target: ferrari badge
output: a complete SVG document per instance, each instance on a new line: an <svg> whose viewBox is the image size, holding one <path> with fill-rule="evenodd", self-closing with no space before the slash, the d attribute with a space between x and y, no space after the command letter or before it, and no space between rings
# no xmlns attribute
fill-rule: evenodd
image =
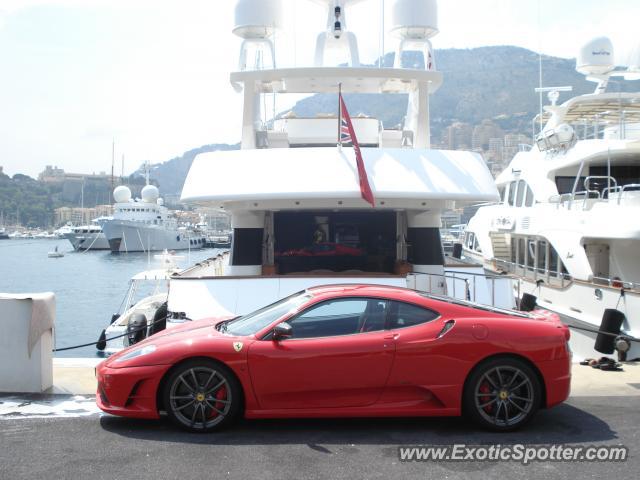
<svg viewBox="0 0 640 480"><path fill-rule="evenodd" d="M240 352L241 351L243 347L243 343L241 342L234 342L233 345L233 347L236 352Z"/></svg>

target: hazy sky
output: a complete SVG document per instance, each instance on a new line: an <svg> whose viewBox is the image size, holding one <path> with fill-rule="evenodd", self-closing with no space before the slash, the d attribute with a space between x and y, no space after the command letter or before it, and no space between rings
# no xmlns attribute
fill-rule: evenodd
<svg viewBox="0 0 640 480"><path fill-rule="evenodd" d="M240 40L232 34L234 0L0 0L0 164L8 174L25 173L34 176L50 163L73 173L111 170L111 141L116 138L116 173L120 174L120 156L125 155L125 172L130 172L144 161L161 162L202 144L239 141L242 97L229 86L228 73L236 68ZM439 0L439 34L433 41L435 48L465 48L501 44L516 45L556 56L573 57L581 43L596 35L610 35L621 57L640 41L636 28L640 12L639 0ZM288 30L276 39L279 65L310 65L316 36L324 27L325 18L321 8L307 0L286 0ZM370 63L379 55L381 0L368 0L347 11L349 27L358 35L362 60ZM385 51L391 51L396 46L393 36L385 35Z"/></svg>

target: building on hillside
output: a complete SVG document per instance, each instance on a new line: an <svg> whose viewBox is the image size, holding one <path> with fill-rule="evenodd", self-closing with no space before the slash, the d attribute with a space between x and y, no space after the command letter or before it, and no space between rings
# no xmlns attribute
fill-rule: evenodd
<svg viewBox="0 0 640 480"><path fill-rule="evenodd" d="M95 207L88 208L72 207L61 207L54 210L54 225L59 226L69 223L69 222L75 225L82 225L89 224L94 219L103 216L111 216L113 212L113 208L112 205L98 205Z"/></svg>
<svg viewBox="0 0 640 480"><path fill-rule="evenodd" d="M451 150L470 149L472 141L473 128L470 124L461 122L454 122L453 124L446 128L445 132L446 138L446 147Z"/></svg>
<svg viewBox="0 0 640 480"><path fill-rule="evenodd" d="M492 138L498 138L502 139L504 136L504 131L495 123L489 119L485 119L478 125L473 128L472 139L472 149L481 149L484 151L489 151L489 143Z"/></svg>

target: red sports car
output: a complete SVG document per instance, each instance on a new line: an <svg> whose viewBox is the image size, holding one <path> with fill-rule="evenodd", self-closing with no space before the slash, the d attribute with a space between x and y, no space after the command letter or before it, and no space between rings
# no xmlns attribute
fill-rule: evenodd
<svg viewBox="0 0 640 480"><path fill-rule="evenodd" d="M328 285L302 291L252 313L232 319L204 319L159 333L103 361L97 368L98 385L97 404L104 411L115 415L158 419L162 410L179 426L195 431L212 431L227 425L240 415L250 418L414 416L455 416L464 413L486 427L504 431L523 426L539 408L552 407L568 398L570 387L570 367L569 330L556 317L496 309L401 288L367 285Z"/></svg>

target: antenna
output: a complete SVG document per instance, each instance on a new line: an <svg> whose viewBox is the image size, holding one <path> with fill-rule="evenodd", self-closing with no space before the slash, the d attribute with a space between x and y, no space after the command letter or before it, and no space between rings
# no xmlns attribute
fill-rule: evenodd
<svg viewBox="0 0 640 480"><path fill-rule="evenodd" d="M121 183L124 183L124 159L125 157L123 152L121 162Z"/></svg>
<svg viewBox="0 0 640 480"><path fill-rule="evenodd" d="M112 137L112 156L111 175L111 190L113 190L114 186L114 168L115 148L115 141Z"/></svg>

